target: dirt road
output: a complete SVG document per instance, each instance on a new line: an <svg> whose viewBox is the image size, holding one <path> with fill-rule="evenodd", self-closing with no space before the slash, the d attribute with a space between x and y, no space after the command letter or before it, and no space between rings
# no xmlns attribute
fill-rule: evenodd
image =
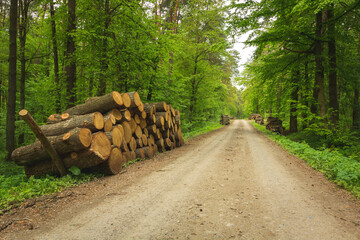
<svg viewBox="0 0 360 240"><path fill-rule="evenodd" d="M338 189L320 174L315 172L300 160L287 154L251 126L246 120L236 120L229 126L189 142L185 147L174 150L166 155L168 161L154 168L150 171L126 183L112 181L111 191L101 198L89 197L68 207L55 216L47 223L36 226L34 230L7 235L7 239L117 239L334 239L360 239L360 204L342 190ZM124 174L130 175L137 171L135 167ZM140 167L145 169L148 163L144 162Z"/></svg>

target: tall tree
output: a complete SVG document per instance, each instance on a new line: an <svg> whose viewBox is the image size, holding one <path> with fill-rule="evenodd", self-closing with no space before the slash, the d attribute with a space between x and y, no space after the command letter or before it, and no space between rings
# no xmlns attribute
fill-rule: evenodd
<svg viewBox="0 0 360 240"><path fill-rule="evenodd" d="M76 62L75 49L76 51L75 42L76 20L76 0L68 0L68 13L67 42L66 61L65 72L66 70L67 93L67 107L70 107L74 105L76 100L75 90L76 78Z"/></svg>
<svg viewBox="0 0 360 240"><path fill-rule="evenodd" d="M53 0L51 0L50 2L50 6L51 26L51 34L52 38L53 54L54 71L55 85L55 89L56 95L55 93L56 99L55 106L56 112L60 112L60 95L59 97L60 90L59 83L60 85L59 76L59 64L58 51L58 47L56 35L56 28L55 15L54 4Z"/></svg>
<svg viewBox="0 0 360 240"><path fill-rule="evenodd" d="M15 118L16 96L16 81L17 71L16 67L17 57L17 16L18 0L11 0L10 11L10 17L9 40L9 69L8 92L7 110L6 131L6 149L9 155L8 159L10 159L10 156L15 147Z"/></svg>

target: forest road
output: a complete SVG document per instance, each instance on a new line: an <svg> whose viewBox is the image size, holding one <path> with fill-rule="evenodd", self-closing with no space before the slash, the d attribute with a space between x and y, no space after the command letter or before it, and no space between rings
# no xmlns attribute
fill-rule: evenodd
<svg viewBox="0 0 360 240"><path fill-rule="evenodd" d="M195 141L191 141L182 148L177 149L167 155L170 159L166 164L138 178L126 186L112 186L112 193L99 200L91 199L71 207L66 211L61 212L50 222L33 230L14 235L9 239L82 239L86 240L97 239L101 240L140 239L312 239L360 239L360 206L358 201L326 180L321 174L314 171L302 161L288 154L258 131L246 120L235 120L230 125L201 137Z"/></svg>

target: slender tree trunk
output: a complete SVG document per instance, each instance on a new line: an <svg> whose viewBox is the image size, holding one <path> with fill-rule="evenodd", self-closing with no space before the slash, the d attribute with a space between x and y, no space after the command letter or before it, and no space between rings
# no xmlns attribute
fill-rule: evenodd
<svg viewBox="0 0 360 240"><path fill-rule="evenodd" d="M298 71L295 72L293 76L293 87L291 95L290 111L290 132L293 133L298 131L297 124L298 126L297 115L297 106L299 87L299 80L300 72Z"/></svg>
<svg viewBox="0 0 360 240"><path fill-rule="evenodd" d="M322 43L323 29L323 13L321 10L320 12L316 14L316 30L315 35L316 39L315 44L315 79L314 83L313 96L314 100L318 102L320 110L320 116L324 118L325 118L326 114L326 102L325 98L324 79L324 78L323 55L322 57L323 49ZM317 110L316 103L313 103L311 107L311 111L313 114L317 114Z"/></svg>
<svg viewBox="0 0 360 240"><path fill-rule="evenodd" d="M355 83L354 86L354 90L353 109L353 124L352 124L354 128L359 129L360 127L360 105L359 101L360 93L359 95L360 89L360 76ZM358 61L360 65L360 34L359 32L358 39Z"/></svg>
<svg viewBox="0 0 360 240"><path fill-rule="evenodd" d="M10 160L11 153L15 148L15 118L16 96L16 72L17 50L17 12L18 0L11 0L10 11L10 17L9 40L9 69L8 92L7 110L6 129L6 148L8 155L8 160Z"/></svg>
<svg viewBox="0 0 360 240"><path fill-rule="evenodd" d="M54 71L55 82L56 98L55 107L56 105L56 112L60 113L60 90L59 71L58 51L56 35L56 29L55 14L54 5L53 1L50 1L50 7L51 21L52 37L53 51Z"/></svg>
<svg viewBox="0 0 360 240"><path fill-rule="evenodd" d="M75 33L76 27L76 22L75 24L76 16L76 0L68 0L68 11L69 19L68 17L67 42L66 65L65 70L67 78L66 77L67 87L67 108L74 106L76 100L75 95L76 73L76 66L75 51L76 49L75 44L75 40L73 34Z"/></svg>
<svg viewBox="0 0 360 240"><path fill-rule="evenodd" d="M339 119L339 108L337 88L337 72L336 65L337 67L336 58L336 42L335 35L336 37L335 28L335 22L333 12L334 6L332 3L330 9L327 10L328 33L329 39L328 45L329 65L329 101L329 105L332 110L330 117L330 122L331 120L332 125L336 125L338 123Z"/></svg>
<svg viewBox="0 0 360 240"><path fill-rule="evenodd" d="M101 72L99 80L99 87L97 93L98 96L101 96L105 94L106 90L106 83L108 67L108 60L107 56L108 44L108 39L107 39L109 35L108 30L110 23L110 11L109 0L105 0L105 13L104 30L102 48L102 49Z"/></svg>
<svg viewBox="0 0 360 240"><path fill-rule="evenodd" d="M26 42L28 23L28 11L30 3L30 1L28 0L20 0L19 3L20 16L19 31L20 53L20 103L20 107L21 109L25 109L25 91L26 71L26 65L25 52ZM24 143L24 139L25 137L23 132L19 134L18 142L20 145Z"/></svg>
<svg viewBox="0 0 360 240"><path fill-rule="evenodd" d="M304 74L305 86L309 86L310 84L309 72L308 65L309 63L307 59L304 64ZM308 117L307 112L307 108L306 108L306 111L303 111L302 114L302 120L303 118L302 125L302 129L306 129L308 126L308 121L306 120ZM309 107L309 100L307 96L304 96L304 94L301 94L302 104L303 104L307 107L308 107ZM302 91L307 91L307 89L305 89Z"/></svg>

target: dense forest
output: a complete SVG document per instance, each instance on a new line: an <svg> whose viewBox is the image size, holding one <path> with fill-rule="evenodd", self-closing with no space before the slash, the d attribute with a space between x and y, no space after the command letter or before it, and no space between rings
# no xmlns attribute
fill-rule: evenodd
<svg viewBox="0 0 360 240"><path fill-rule="evenodd" d="M294 139L307 142L317 148L341 148L346 154L359 159L360 149L358 144L360 121L360 108L359 101L360 79L359 75L360 63L360 1L348 0L343 1L329 0L314 1L310 0L291 0L287 1L270 0L266 1L237 1L232 5L233 11L230 22L237 34L245 33L250 34L246 44L256 47L256 51L239 80L243 87L242 98L244 102L244 109L247 114L254 113L260 113L265 117L272 116L277 117L284 121L287 131Z"/></svg>
<svg viewBox="0 0 360 240"><path fill-rule="evenodd" d="M16 147L33 140L33 135L25 124L17 115L18 111L24 108L30 111L38 123L43 123L50 114L60 113L65 109L81 102L90 97L103 95L114 90L121 92L137 91L145 102L167 101L182 112L183 125L184 131L211 121L218 121L220 115L226 113L235 116L239 111L239 93L232 83L232 79L237 73L238 53L232 49L231 40L228 36L226 20L229 15L224 1L194 0L196 1L175 0L128 1L121 0L1 0L0 5L0 118L1 152L10 152Z"/></svg>

